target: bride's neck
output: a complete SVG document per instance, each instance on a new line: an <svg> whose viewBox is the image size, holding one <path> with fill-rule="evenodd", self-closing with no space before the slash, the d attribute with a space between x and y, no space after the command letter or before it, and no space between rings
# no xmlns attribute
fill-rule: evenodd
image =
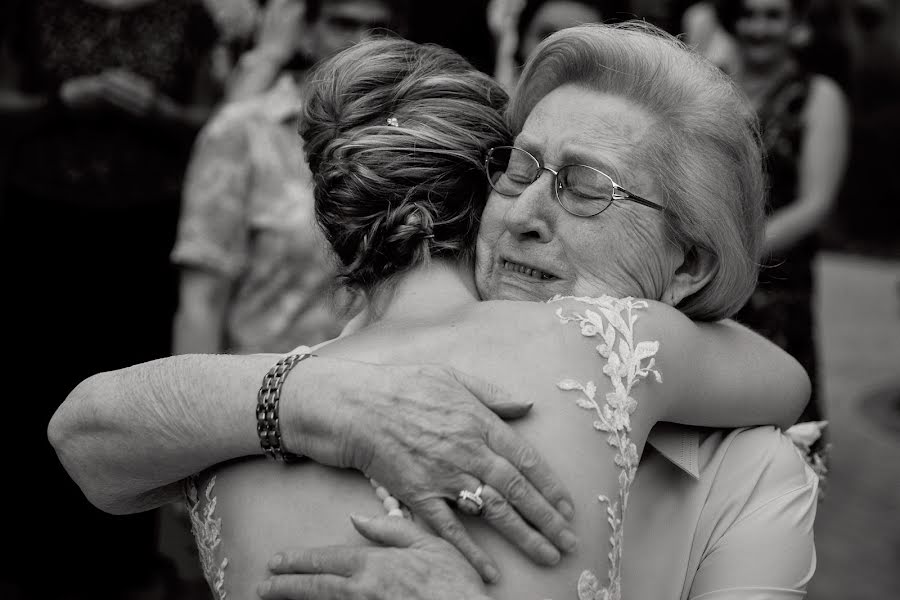
<svg viewBox="0 0 900 600"><path fill-rule="evenodd" d="M368 298L366 324L395 320L413 320L425 318L433 318L435 314L478 301L478 296L474 278L474 270L470 264L462 264L433 258L429 264L416 267L396 276L371 292Z"/></svg>

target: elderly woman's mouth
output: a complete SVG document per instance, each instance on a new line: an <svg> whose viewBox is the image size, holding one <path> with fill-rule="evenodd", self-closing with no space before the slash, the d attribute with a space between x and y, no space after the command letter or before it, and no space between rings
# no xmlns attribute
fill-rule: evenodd
<svg viewBox="0 0 900 600"><path fill-rule="evenodd" d="M503 269L507 271L518 273L527 277L545 281L548 281L558 279L553 275L531 267L510 261L504 260L503 263Z"/></svg>

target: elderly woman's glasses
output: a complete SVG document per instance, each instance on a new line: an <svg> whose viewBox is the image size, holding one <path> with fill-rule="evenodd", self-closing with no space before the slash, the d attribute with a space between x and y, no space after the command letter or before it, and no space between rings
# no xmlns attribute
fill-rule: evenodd
<svg viewBox="0 0 900 600"><path fill-rule="evenodd" d="M568 213L581 217L591 217L602 213L616 200L630 200L657 210L664 210L661 205L643 198L624 189L603 172L590 166L577 164L563 166L557 171L541 165L538 159L525 150L509 146L492 148L487 154L485 161L485 170L491 186L497 193L509 197L516 197L522 194L528 186L537 181L543 171L549 171L554 177L554 188L557 201Z"/></svg>

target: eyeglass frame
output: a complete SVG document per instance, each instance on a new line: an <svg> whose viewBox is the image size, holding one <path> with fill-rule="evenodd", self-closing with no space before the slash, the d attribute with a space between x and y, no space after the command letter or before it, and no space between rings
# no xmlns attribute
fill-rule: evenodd
<svg viewBox="0 0 900 600"><path fill-rule="evenodd" d="M664 212L666 207L631 192L614 181L609 175L594 167L578 163L564 165L555 170L543 165L540 160L527 150L513 146L498 146L489 149L484 159L484 171L492 190L505 197L516 198L539 179L543 171L549 171L553 176L553 183L554 193L558 203L566 212L576 217L591 218L600 214L609 208L616 200L630 200L647 207ZM558 175L563 169L576 166L586 168L598 173L610 181L613 187L613 193L608 204L597 212L589 215L583 215L572 212L563 204L559 194L560 186ZM494 151L501 149L517 150L524 153L532 159L538 167L537 176L518 194L512 195L501 192L494 186L488 166Z"/></svg>

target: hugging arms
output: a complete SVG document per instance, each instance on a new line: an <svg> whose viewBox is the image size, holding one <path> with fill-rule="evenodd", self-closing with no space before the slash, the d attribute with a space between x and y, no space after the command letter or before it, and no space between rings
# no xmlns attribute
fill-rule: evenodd
<svg viewBox="0 0 900 600"><path fill-rule="evenodd" d="M543 90L510 106L518 147L503 146L502 125L487 131L484 122L499 123L489 110L451 112L417 122L414 103L385 127L382 107L364 92L353 109L371 108L376 116L329 128L341 104L323 103L321 145L330 150L309 155L313 173L325 173L315 191L332 244L357 282L378 283L385 257L420 284L412 297L431 297L431 304L409 303L395 315L422 323L449 295L434 293L437 275L477 314L471 271L460 253L440 256L435 252L471 248L472 236L453 211L477 217L482 206L457 202L484 193L481 157L493 145L484 167L493 190L481 215L474 278L482 299L543 301L554 295L652 296L695 317L714 320L732 313L752 289L762 186L751 131L717 116L741 110L740 100L716 74L669 42L624 29L578 28L550 38L523 78L523 87ZM504 425L469 397L485 387L445 367L374 366L371 359L343 362L330 355L302 362L284 384L281 423L286 448L327 465L354 466L380 482L462 551L487 579L493 579L489 562L446 504L476 479L498 492L490 523L530 556L552 565L569 545L559 529L573 500L544 465L544 454L504 433ZM647 439L654 451L642 458L627 518L633 521L626 550L655 563L658 578L625 582L634 597L672 597L680 584L683 597L738 587L802 589L811 557L808 498L815 490L795 452L764 429L701 433L671 428ZM161 501L155 491L222 460L251 453L256 441L252 426L239 418L273 358L182 357L91 378L74 391L51 424L50 435L64 463L89 496L115 509ZM580 80L586 71L570 68L567 51L592 64L626 60L602 75L621 74L678 57L678 67L719 87L721 106L714 111L703 102L680 107L677 116L694 118L669 145L705 127L716 135L696 138L684 151L666 154L665 166L677 165L712 139L732 144L704 156L717 177L686 189L677 174L652 169L656 154L639 152L661 128L645 128L649 118L672 118L666 106L651 108L621 81ZM744 369L749 354L726 343L723 353L675 356L674 388L685 403L704 398L710 412L694 411L695 424L722 425L715 402L749 385L769 407L794 393L801 402L804 387L762 361ZM464 176L434 204L407 193L408 206L380 197L394 180L409 188L409 177L452 170ZM679 380L677 371L710 372L723 378L706 398ZM144 451L162 440L166 450L137 468L108 441ZM483 149L451 146L459 130L487 136ZM354 229L363 200L366 210L392 212ZM202 385L188 380L181 360L206 371ZM584 165L573 163L571 148L585 148L585 134L592 144ZM422 258L433 252L434 261L459 260L438 273ZM772 418L744 413L730 425L766 422ZM466 86L466 97L485 82L463 67L461 76L481 83ZM411 86L433 93L427 78L410 77ZM428 105L428 93L408 96L435 110L444 94ZM655 85L680 86L684 77L652 79ZM346 76L341 83L367 85L381 80ZM437 175L424 189L431 195L448 179ZM359 184L355 177L375 173L378 185ZM503 359L533 349L520 346L497 355ZM420 62L381 61L385 70ZM422 131L449 123L444 136ZM353 212L341 213L340 197L352 202ZM623 168L630 150L643 158ZM441 433L421 441L410 431ZM255 360L256 377L239 373ZM789 539L787 557L772 551ZM137 392L138 401L122 402L120 395ZM426 139L441 151L420 152ZM401 576L405 571L395 567L381 576ZM363 150L348 162L344 149ZM423 389L425 411L414 408ZM664 351L679 351L678 343L666 342ZM437 157L464 158L444 165ZM460 127L451 122L480 115ZM473 340L494 330L483 326ZM791 366L780 354L775 366ZM736 407L753 412L753 401ZM627 62L644 53L648 61ZM513 575L534 568L523 564ZM807 506L799 519L791 512ZM376 70L370 55L365 68ZM473 193L460 194L463 182Z"/></svg>
<svg viewBox="0 0 900 600"><path fill-rule="evenodd" d="M370 540L405 547L405 554L352 546L315 553L286 548L269 590L273 597L300 597L328 583L320 578L296 575L319 567L325 558L357 564L357 579L391 597L391 582L427 581L420 598L440 598L445 584L450 598L464 590L479 590L456 546L489 578L495 563L472 540L443 501L455 497L461 476L474 473L506 498L489 521L539 563L542 557L567 550L557 525L571 515L572 498L535 450L477 400L478 396L503 416L522 416L529 408L489 384L446 367L377 365L323 356L301 362L283 385L282 426L285 448L330 465L354 467L383 482L410 506L420 506L422 519L452 542L453 546L395 519L354 520L354 526ZM65 466L93 502L111 512L132 512L181 498L181 479L224 461L260 453L251 407L262 375L278 356L178 356L95 376L76 387L51 424L51 438ZM802 371L772 373L772 390L785 386L785 422L803 401ZM454 431L439 443L410 434L436 419L442 419L442 431ZM664 490L646 491L647 483L664 462L655 452L649 458L647 480L637 482L638 502ZM421 569L433 564L457 564L448 580L421 579ZM793 476L771 480L760 491L779 497L783 486L794 485ZM529 522L555 524L545 530L507 526L522 522L514 513L533 515ZM791 460L789 446L774 453L762 462ZM498 476L494 464L514 465L508 480ZM697 491L674 489L668 491L681 502ZM779 512L767 517L757 513L771 528L784 518ZM801 532L785 528L780 534L796 542ZM738 333L721 324L722 342ZM662 551L639 541L636 545L651 555ZM541 493L559 512L533 508L545 506ZM666 509L644 509L644 519ZM690 522L690 510L674 515ZM706 472L693 487L704 489ZM781 552L775 545L780 538L772 538L774 557ZM389 564L392 577L380 570ZM730 550L742 553L739 543ZM432 499L419 503L418 496Z"/></svg>

